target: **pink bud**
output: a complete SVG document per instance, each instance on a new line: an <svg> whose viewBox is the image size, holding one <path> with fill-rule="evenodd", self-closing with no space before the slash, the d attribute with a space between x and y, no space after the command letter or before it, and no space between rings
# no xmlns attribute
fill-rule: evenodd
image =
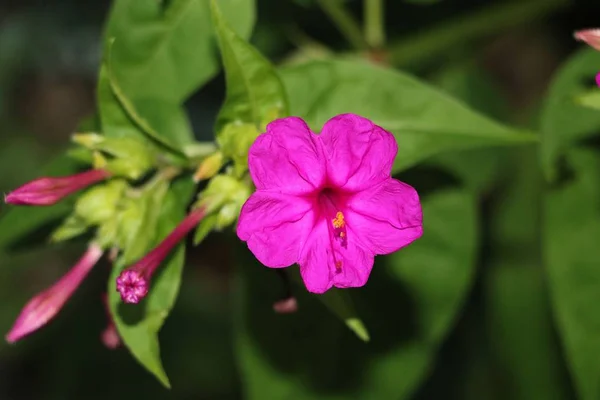
<svg viewBox="0 0 600 400"><path fill-rule="evenodd" d="M101 334L101 340L104 345L109 349L115 349L120 346L121 342L120 336L117 330L113 319L109 309L106 292L102 297L108 321L107 326Z"/></svg>
<svg viewBox="0 0 600 400"><path fill-rule="evenodd" d="M574 36L577 40L582 41L597 50L600 50L600 29L587 29L585 30L581 30L575 32Z"/></svg>
<svg viewBox="0 0 600 400"><path fill-rule="evenodd" d="M100 169L94 169L84 172L64 177L43 177L32 181L16 189L5 196L5 202L10 204L21 205L45 206L54 204L61 200L68 195L109 177L110 172Z"/></svg>
<svg viewBox="0 0 600 400"><path fill-rule="evenodd" d="M201 220L204 216L204 208L198 208L187 215L185 219L154 249L131 267L121 272L116 282L117 290L120 294L122 299L125 303L132 303L136 304L147 295L150 285L150 281L153 274L158 267L171 251Z"/></svg>
<svg viewBox="0 0 600 400"><path fill-rule="evenodd" d="M101 334L101 340L104 345L109 349L113 350L119 347L121 343L121 340L119 335L114 324L109 324Z"/></svg>
<svg viewBox="0 0 600 400"><path fill-rule="evenodd" d="M273 304L273 308L276 313L282 314L286 314L293 313L297 312L298 308L297 300L293 296L288 298L284 299L278 301Z"/></svg>
<svg viewBox="0 0 600 400"><path fill-rule="evenodd" d="M51 287L40 293L29 301L23 309L10 331L5 338L9 343L13 343L42 327L55 317L80 284L100 258L102 254L102 249L95 245L91 245L77 264Z"/></svg>
<svg viewBox="0 0 600 400"><path fill-rule="evenodd" d="M599 72L596 76L596 83L599 88L600 86L600 74Z"/></svg>

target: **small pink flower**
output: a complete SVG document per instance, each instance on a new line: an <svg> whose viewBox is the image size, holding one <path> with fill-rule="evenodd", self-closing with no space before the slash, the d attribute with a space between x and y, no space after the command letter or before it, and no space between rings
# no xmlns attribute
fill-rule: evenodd
<svg viewBox="0 0 600 400"><path fill-rule="evenodd" d="M150 281L153 274L158 267L171 251L201 220L204 216L204 208L198 208L190 213L160 244L135 264L131 267L121 272L117 280L117 290L120 294L122 299L125 303L137 303L146 296L149 290Z"/></svg>
<svg viewBox="0 0 600 400"><path fill-rule="evenodd" d="M46 206L54 204L71 194L109 177L110 173L101 169L93 169L84 172L64 177L43 177L32 181L16 189L5 196L5 202L10 204L21 205Z"/></svg>
<svg viewBox="0 0 600 400"><path fill-rule="evenodd" d="M95 245L91 245L83 256L73 268L51 287L37 295L28 302L21 312L15 323L8 334L6 335L6 339L9 343L13 343L17 341L42 327L54 318L81 283L100 258L102 254L102 249Z"/></svg>
<svg viewBox="0 0 600 400"><path fill-rule="evenodd" d="M297 301L295 297L289 297L278 301L273 304L273 308L276 313L281 314L288 314L297 312L298 308Z"/></svg>
<svg viewBox="0 0 600 400"><path fill-rule="evenodd" d="M597 50L600 50L600 29L592 29L580 30L575 32L574 36L577 40L582 41Z"/></svg>
<svg viewBox="0 0 600 400"><path fill-rule="evenodd" d="M245 242L260 262L271 268L286 267L298 262L304 283L310 292L323 293L333 286L343 288L363 286L367 281L373 265L375 255L391 253L411 243L422 235L422 212L418 194L411 186L391 178L391 168L397 152L396 142L390 133L366 119L354 114L343 114L333 118L325 124L320 135L313 134L303 120L296 117L283 118L272 122L267 126L267 132L258 137L249 152L249 169L257 190L243 206L237 229L238 237Z"/></svg>
<svg viewBox="0 0 600 400"><path fill-rule="evenodd" d="M103 304L104 304L108 322L106 328L102 331L101 336L101 340L104 345L109 349L115 349L120 346L121 342L120 336L117 330L113 319L109 309L107 297L105 292L102 297Z"/></svg>

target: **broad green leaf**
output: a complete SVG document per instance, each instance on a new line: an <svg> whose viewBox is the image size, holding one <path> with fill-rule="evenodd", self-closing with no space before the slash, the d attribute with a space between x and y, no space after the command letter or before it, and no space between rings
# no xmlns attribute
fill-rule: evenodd
<svg viewBox="0 0 600 400"><path fill-rule="evenodd" d="M540 253L541 219L538 211L541 207L543 182L541 170L537 166L538 160L536 148L519 148L512 151L506 159L507 168L506 190L496 194L490 224L491 247L483 271L485 302L485 317L491 350L498 367L496 373L503 382L500 398L521 399L566 399L567 378L562 367L561 350L556 340L547 285Z"/></svg>
<svg viewBox="0 0 600 400"><path fill-rule="evenodd" d="M167 236L185 216L186 207L192 195L193 185L191 181L176 181L162 199L159 195L154 200L152 206L147 211L138 227L138 233L128 236L137 243L128 243L129 250L134 247L136 252L130 251L126 254L126 259L122 259L113 269L108 288L110 309L122 340L136 359L164 385L169 387L170 383L161 363L158 333L175 302L179 289L184 261L185 245L182 243L176 247L154 276L151 289L146 299L138 305L127 305L123 304L116 290L116 279L123 268L127 266L140 257ZM126 322L121 315L122 307L140 307L143 311L143 317L135 322ZM148 235L149 232L155 232L155 235ZM151 230L156 223L156 230ZM153 222L156 215L159 219Z"/></svg>
<svg viewBox="0 0 600 400"><path fill-rule="evenodd" d="M212 17L220 48L226 77L226 98L221 110L217 119L217 132L220 132L224 125L234 122L253 123L259 130L262 125L279 116L288 114L288 107L284 89L280 79L270 62L261 55L257 50L234 31L221 14L222 2L217 6L216 1L211 0L211 7Z"/></svg>
<svg viewBox="0 0 600 400"><path fill-rule="evenodd" d="M101 68L98 86L98 98L103 131L110 136L123 136L140 137L146 135L175 152L183 153L183 149L194 141L191 126L183 106L160 98L148 99L139 98L131 100L122 89L114 74L112 63L112 46L108 46L106 51L109 53Z"/></svg>
<svg viewBox="0 0 600 400"><path fill-rule="evenodd" d="M172 150L183 153L183 149L194 142L191 126L183 106L168 102L154 99L148 99L132 100L126 97L116 81L109 77L113 92L129 118L136 126L153 139Z"/></svg>
<svg viewBox="0 0 600 400"><path fill-rule="evenodd" d="M560 69L550 87L544 106L541 118L542 143L541 150L541 163L547 178L551 180L557 179L557 161L573 143L586 138L598 132L600 128L600 111L586 107L578 102L578 96L595 86L594 79L600 64L600 53L592 49L586 49L576 54Z"/></svg>
<svg viewBox="0 0 600 400"><path fill-rule="evenodd" d="M36 230L36 229L67 215L72 207L71 201L66 199L52 206L34 207L5 205L5 211L0 218L0 248L4 248L10 245L21 237ZM51 162L44 170L44 175L49 176L63 176L72 174L77 172L77 163L65 156L60 156Z"/></svg>
<svg viewBox="0 0 600 400"><path fill-rule="evenodd" d="M418 80L403 73L356 61L315 61L301 66L284 68L280 70L290 100L291 114L305 118L313 129L319 130L326 121L337 114L346 113L356 113L372 120L394 134L399 144L399 151L394 166L394 172L398 172L437 154L479 147L524 144L537 141L537 136L530 133L518 131L495 122L473 111L462 103Z"/></svg>
<svg viewBox="0 0 600 400"><path fill-rule="evenodd" d="M499 259L498 262L487 266L489 274L485 283L487 324L492 351L498 364L501 378L503 382L501 390L504 398L518 400L540 399L549 400L568 399L566 389L567 380L563 372L560 348L556 342L552 317L544 274L541 264L535 262L531 263L514 260Z"/></svg>
<svg viewBox="0 0 600 400"><path fill-rule="evenodd" d="M364 344L318 303L317 296L310 296L304 289L295 291L299 307L298 313L280 316L272 311L272 303L281 295L282 287L275 272L260 265L249 257L239 263L235 291L236 320L235 330L239 361L247 399L273 399L292 398L296 400L313 399L408 399L426 376L440 344L453 325L473 278L476 258L477 219L475 198L463 190L452 189L433 193L423 200L425 228L423 237L403 250L386 257L379 257L368 284L363 288L352 291L358 309L370 331L371 341Z"/></svg>
<svg viewBox="0 0 600 400"><path fill-rule="evenodd" d="M156 99L178 105L200 86L211 78L218 71L218 56L214 50L215 42L209 8L209 0L186 0L152 1L121 0L113 2L105 34L107 40L114 38L112 65L116 79L128 97L136 99ZM219 6L227 20L242 37L248 37L254 23L254 0L219 0Z"/></svg>
<svg viewBox="0 0 600 400"><path fill-rule="evenodd" d="M600 156L596 151L577 149L567 151L566 160L574 174L574 178L549 191L546 195L544 209L544 233L543 240L544 260L547 268L555 315L576 389L581 400L591 400L600 398L600 316L596 306L600 301L600 270L597 263L600 258L600 247L597 242L600 235Z"/></svg>
<svg viewBox="0 0 600 400"><path fill-rule="evenodd" d="M102 130L103 134L109 137L132 137L136 139L142 140L146 139L144 132L130 117L113 91L110 79L109 70L107 64L103 63L100 68L97 90L97 99Z"/></svg>
<svg viewBox="0 0 600 400"><path fill-rule="evenodd" d="M506 120L509 116L508 103L500 90L485 72L472 63L463 63L444 69L434 80L435 84L457 98L465 102L468 106L481 113L500 120ZM463 181L464 185L477 191L489 189L498 176L501 163L505 152L497 148L479 148L453 152L442 153L432 157L427 164L441 167L451 172Z"/></svg>

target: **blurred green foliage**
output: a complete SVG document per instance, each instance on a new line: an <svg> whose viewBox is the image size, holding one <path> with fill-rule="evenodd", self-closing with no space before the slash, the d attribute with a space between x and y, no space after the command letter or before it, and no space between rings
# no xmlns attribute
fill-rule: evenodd
<svg viewBox="0 0 600 400"><path fill-rule="evenodd" d="M315 131L332 115L350 111L366 116L393 132L400 146L393 173L419 190L424 207L425 236L400 252L378 259L368 286L331 301L308 295L301 285L291 287L300 304L297 314L279 315L272 311L273 302L285 295L286 288L275 272L259 265L228 229L219 234L200 230L198 248L180 246L161 268L148 299L136 310L124 308L113 285L119 270L142 256L179 222L193 197L191 180L179 179L144 193L124 220L123 252L112 271L100 264L55 321L15 346L0 345L0 399L116 399L136 397L159 399L596 399L600 396L600 326L595 308L600 294L599 234L600 166L598 139L600 124L594 77L600 66L600 54L589 49L570 54L577 46L571 38L573 30L599 24L593 18L600 10L595 2L557 0L433 1L321 1L222 0L216 15L206 0L116 1L89 7L73 0L31 1L0 7L0 171L0 187L5 191L39 175L65 175L90 162L85 155L80 163L59 154L84 117L94 116L84 131L98 131L110 138L130 138L157 152L156 163L191 167L200 151L193 139L213 140L228 123L240 122L262 126L271 119L288 114L304 117ZM48 245L47 236L74 205L71 199L50 208L7 208L0 215L0 326L6 333L25 301L59 277L77 257L89 235L68 243ZM109 281L110 307L127 348L110 351L98 338L107 321L100 298ZM227 157L238 160L248 143L227 139L217 144L236 147ZM173 390L165 390L137 361Z"/></svg>

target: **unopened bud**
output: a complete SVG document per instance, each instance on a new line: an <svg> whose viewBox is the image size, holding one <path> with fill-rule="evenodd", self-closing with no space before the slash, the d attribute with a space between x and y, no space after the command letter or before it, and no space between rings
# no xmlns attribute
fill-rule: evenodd
<svg viewBox="0 0 600 400"><path fill-rule="evenodd" d="M600 50L600 29L597 28L593 29L589 29L576 31L573 36L578 40L584 42L596 50Z"/></svg>
<svg viewBox="0 0 600 400"><path fill-rule="evenodd" d="M193 177L195 182L199 182L203 180L211 178L222 168L224 160L223 153L217 152L205 158L200 164Z"/></svg>

